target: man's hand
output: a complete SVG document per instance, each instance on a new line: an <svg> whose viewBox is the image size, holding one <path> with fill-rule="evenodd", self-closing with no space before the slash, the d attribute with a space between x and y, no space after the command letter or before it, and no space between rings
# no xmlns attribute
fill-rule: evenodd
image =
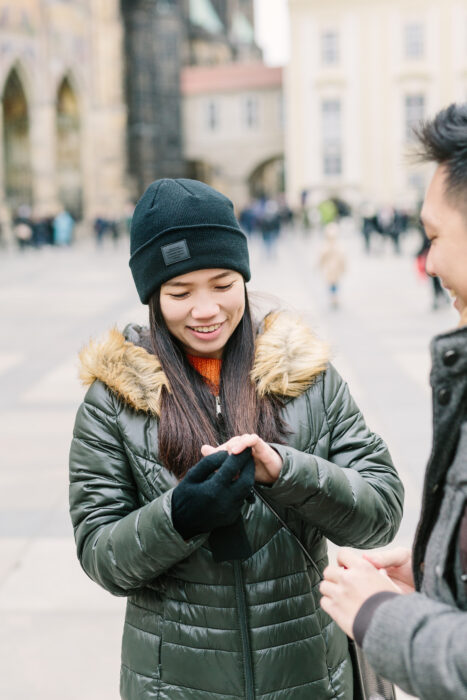
<svg viewBox="0 0 467 700"><path fill-rule="evenodd" d="M250 446L255 465L255 481L261 483L270 484L276 481L282 468L283 462L279 454L267 443L255 434L245 434L240 436L235 436L222 445L215 447L208 445L202 445L201 452L203 456L209 455L221 450L225 450L231 454L238 454Z"/></svg>
<svg viewBox="0 0 467 700"><path fill-rule="evenodd" d="M361 555L378 569L382 569L392 581L400 588L403 593L413 593L415 589L412 568L412 563L411 550L404 548L396 548L392 550L377 552L366 552Z"/></svg>
<svg viewBox="0 0 467 700"><path fill-rule="evenodd" d="M401 593L401 589L391 581L387 575L373 566L368 560L363 558L361 554L348 548L339 549L337 560L339 566L327 566L323 573L324 579L320 584L321 600L321 607L332 617L348 636L353 637L352 629L355 618L363 603L370 597L379 592L386 591Z"/></svg>

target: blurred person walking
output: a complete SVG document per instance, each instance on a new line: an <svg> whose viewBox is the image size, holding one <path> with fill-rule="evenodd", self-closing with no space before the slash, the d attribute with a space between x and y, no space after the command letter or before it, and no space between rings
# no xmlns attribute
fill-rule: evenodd
<svg viewBox="0 0 467 700"><path fill-rule="evenodd" d="M275 253L277 242L281 232L281 220L279 206L277 202L273 199L269 199L265 198L262 202L262 206L260 222L261 233L265 251L268 258L272 258Z"/></svg>
<svg viewBox="0 0 467 700"><path fill-rule="evenodd" d="M62 246L69 246L72 242L75 223L74 219L67 210L63 209L53 220L53 241L55 245Z"/></svg>
<svg viewBox="0 0 467 700"><path fill-rule="evenodd" d="M328 286L329 297L331 308L337 308L339 305L339 292L340 282L346 270L346 257L338 240L339 226L337 223L329 223L325 229L325 240L319 258L319 265Z"/></svg>
<svg viewBox="0 0 467 700"><path fill-rule="evenodd" d="M421 219L430 243L426 264L428 274L439 277L455 298L454 305L460 315L459 328L433 338L431 348L433 365L431 375L434 426L432 452L426 471L421 514L412 552L402 549L362 555L345 548L338 553L338 566L327 567L321 589L323 597L321 605L364 650L369 661L380 674L422 700L465 700L467 696L467 276L467 105L453 104L420 127L418 134L423 160L436 162L437 167L427 190L421 214Z"/></svg>
<svg viewBox="0 0 467 700"><path fill-rule="evenodd" d="M236 220L231 201L202 182L164 179L150 185L136 207L132 223L130 265L141 302L149 305L149 329L130 324L122 334L115 330L103 342L90 344L81 354L82 378L90 387L77 415L70 457L70 505L79 559L87 575L111 593L128 598L122 648L121 697L127 700L157 698L209 700L233 698L283 700L352 698L352 672L346 637L319 607L318 578L327 563L326 539L365 548L385 544L393 539L401 519L403 489L383 440L369 430L344 381L329 362L327 348L303 323L281 310L254 321L245 284L250 278L247 239ZM299 534L318 565L315 572L283 522Z"/></svg>

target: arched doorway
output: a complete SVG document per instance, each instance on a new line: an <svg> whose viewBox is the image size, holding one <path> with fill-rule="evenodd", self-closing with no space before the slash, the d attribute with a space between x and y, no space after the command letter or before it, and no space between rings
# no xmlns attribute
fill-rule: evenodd
<svg viewBox="0 0 467 700"><path fill-rule="evenodd" d="M5 84L3 96L3 142L4 164L4 183L6 203L15 216L19 209L31 208L32 204L32 183L29 112L25 93L17 70L13 69L10 73Z"/></svg>
<svg viewBox="0 0 467 700"><path fill-rule="evenodd" d="M192 160L187 162L186 170L187 172L187 177L192 179L199 180L207 184L212 185L213 181L215 177L215 169L208 163L204 161L198 160Z"/></svg>
<svg viewBox="0 0 467 700"><path fill-rule="evenodd" d="M82 199L81 145L81 130L78 100L68 77L64 77L58 89L56 104L56 121L57 135L56 142L57 146L56 155L57 190L58 198L63 207L77 220L81 219L83 206Z"/></svg>
<svg viewBox="0 0 467 700"><path fill-rule="evenodd" d="M258 165L249 176L248 181L250 195L253 199L265 196L269 198L274 198L279 194L284 192L285 186L284 163L284 158L281 154L267 160Z"/></svg>

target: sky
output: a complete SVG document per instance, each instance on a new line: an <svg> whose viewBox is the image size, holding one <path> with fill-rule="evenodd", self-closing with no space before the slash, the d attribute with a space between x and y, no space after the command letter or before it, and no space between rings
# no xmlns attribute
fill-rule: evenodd
<svg viewBox="0 0 467 700"><path fill-rule="evenodd" d="M283 65L287 62L289 53L289 32L288 21L287 0L254 0L255 18L256 40L259 45L263 49L265 62L270 65Z"/></svg>

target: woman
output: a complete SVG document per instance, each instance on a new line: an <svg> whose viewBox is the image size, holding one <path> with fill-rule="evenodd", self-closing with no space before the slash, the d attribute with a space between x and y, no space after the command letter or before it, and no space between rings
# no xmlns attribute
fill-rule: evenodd
<svg viewBox="0 0 467 700"><path fill-rule="evenodd" d="M318 574L310 567L295 539L267 506L269 501L308 549L321 571L327 563L325 536L337 543L366 548L386 544L395 536L401 517L403 490L383 440L369 431L344 382L328 362L327 348L302 324L283 313L268 316L254 329L244 284L250 277L246 239L235 218L231 201L206 185L192 180L164 180L151 184L136 207L132 225L130 266L142 302L150 305L149 329L129 325L123 335L115 330L100 344L92 343L82 354L82 378L90 387L78 413L71 452L71 511L80 562L89 576L112 593L128 598L122 650L121 697L127 699L233 699L296 700L352 697L352 675L345 636L319 608Z"/></svg>

